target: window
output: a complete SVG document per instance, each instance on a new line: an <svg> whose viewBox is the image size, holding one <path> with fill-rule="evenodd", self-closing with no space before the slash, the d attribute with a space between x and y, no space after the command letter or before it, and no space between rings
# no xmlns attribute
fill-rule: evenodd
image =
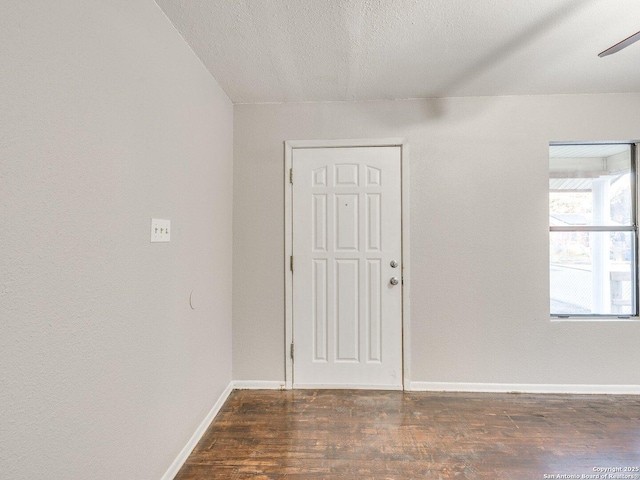
<svg viewBox="0 0 640 480"><path fill-rule="evenodd" d="M550 297L550 314L556 317L591 316L629 317L638 315L637 298L636 158L636 144L552 144L549 148Z"/></svg>

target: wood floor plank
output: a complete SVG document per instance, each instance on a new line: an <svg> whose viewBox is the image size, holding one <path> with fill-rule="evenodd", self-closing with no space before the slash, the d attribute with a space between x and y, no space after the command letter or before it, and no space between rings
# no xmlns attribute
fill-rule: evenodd
<svg viewBox="0 0 640 480"><path fill-rule="evenodd" d="M595 475L595 468L640 468L640 396L479 394L344 390L241 390L233 392L177 476L176 480L233 479L382 479L527 479L560 478L564 475ZM628 472L632 479L640 479L640 472Z"/></svg>

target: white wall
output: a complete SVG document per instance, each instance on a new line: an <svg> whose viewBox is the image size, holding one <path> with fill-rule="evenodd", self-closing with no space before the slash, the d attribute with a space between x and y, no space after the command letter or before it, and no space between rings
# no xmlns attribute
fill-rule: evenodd
<svg viewBox="0 0 640 480"><path fill-rule="evenodd" d="M284 380L283 181L283 140L406 137L410 145L411 193L411 373L413 382L640 385L640 362L637 351L640 340L640 323L567 323L549 321L548 224L548 145L550 141L626 140L639 138L638 118L640 95L498 97L347 103L323 103L236 105L234 111L234 312L233 361L235 380Z"/></svg>
<svg viewBox="0 0 640 480"><path fill-rule="evenodd" d="M0 350L0 477L13 479L159 479L231 380L231 312L232 104L153 1L29 0L3 3L0 18ZM149 244L150 218L170 218L173 227L171 244ZM189 308L189 293L196 289L197 310Z"/></svg>

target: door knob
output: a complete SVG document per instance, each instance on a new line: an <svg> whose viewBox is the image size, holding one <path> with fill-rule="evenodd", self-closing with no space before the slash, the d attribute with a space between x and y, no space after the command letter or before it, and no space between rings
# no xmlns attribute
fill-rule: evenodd
<svg viewBox="0 0 640 480"><path fill-rule="evenodd" d="M396 277L391 277L390 280L391 285L397 285L399 282L398 278Z"/></svg>

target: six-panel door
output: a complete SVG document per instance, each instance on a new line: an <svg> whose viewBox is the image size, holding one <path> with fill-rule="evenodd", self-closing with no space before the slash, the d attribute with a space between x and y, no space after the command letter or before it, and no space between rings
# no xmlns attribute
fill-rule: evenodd
<svg viewBox="0 0 640 480"><path fill-rule="evenodd" d="M293 336L295 348L293 379L294 388L320 386L374 388L402 388L401 155L400 147L294 148L293 157L293 223L292 227L294 264L293 283ZM398 279L398 285L391 284L392 276Z"/></svg>

